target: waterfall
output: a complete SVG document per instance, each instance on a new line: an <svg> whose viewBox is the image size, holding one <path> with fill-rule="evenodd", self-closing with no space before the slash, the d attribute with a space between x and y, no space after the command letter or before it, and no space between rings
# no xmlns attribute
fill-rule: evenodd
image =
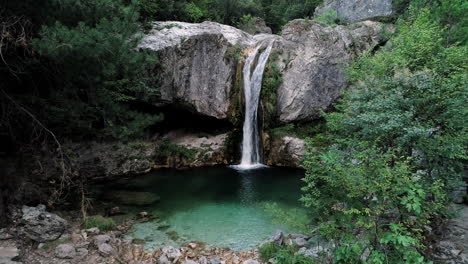
<svg viewBox="0 0 468 264"><path fill-rule="evenodd" d="M242 155L241 164L237 167L244 169L253 168L262 166L261 162L260 137L258 128L257 115L261 88L264 70L273 45L274 40L270 40L267 47L260 55L254 70L252 74L251 69L259 52L265 41L262 41L247 57L243 70L243 80L245 104L245 118L243 128Z"/></svg>

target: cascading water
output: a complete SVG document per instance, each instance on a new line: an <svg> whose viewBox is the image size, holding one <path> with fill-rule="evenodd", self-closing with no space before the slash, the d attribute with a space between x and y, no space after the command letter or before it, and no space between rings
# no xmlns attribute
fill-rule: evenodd
<svg viewBox="0 0 468 264"><path fill-rule="evenodd" d="M258 129L257 114L260 94L264 70L271 51L274 40L269 40L268 46L260 55L253 73L251 73L251 68L259 52L265 41L262 41L249 55L245 62L243 70L245 107L245 118L243 128L242 157L241 160L241 164L237 166L238 168L245 169L253 168L262 166L261 161L260 138Z"/></svg>

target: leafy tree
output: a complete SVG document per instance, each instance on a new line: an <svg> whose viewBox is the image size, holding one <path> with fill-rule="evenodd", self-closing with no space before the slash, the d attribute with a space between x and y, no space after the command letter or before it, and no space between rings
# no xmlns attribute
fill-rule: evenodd
<svg viewBox="0 0 468 264"><path fill-rule="evenodd" d="M37 52L49 61L51 65L56 72L53 76L57 85L51 92L51 96L47 106L49 117L54 124L63 126L69 132L96 133L94 129L102 129L105 134L117 137L127 137L140 134L143 129L162 119L157 115L153 116L135 111L130 108L128 103L137 99L139 94L150 94L156 91L148 85L150 79L147 73L147 66L156 63L155 57L149 54L136 49L140 37L137 33L140 29L138 22L138 11L135 3L128 6L112 1L103 0L97 1L84 1L76 1L64 2L64 9L71 13L66 19L57 21L53 24L43 26L40 32L40 36L33 41L33 45Z"/></svg>
<svg viewBox="0 0 468 264"><path fill-rule="evenodd" d="M311 147L305 158L306 175L303 200L307 206L318 211L321 234L338 242L338 246L334 252L335 262L340 263L361 263L363 256L371 263L424 263L425 227L435 219L445 216L450 193L460 182L467 157L467 84L467 48L458 42L448 46L446 31L432 16L436 10L419 9L412 5L404 19L397 22L398 32L384 48L374 54L366 54L349 68L349 75L352 86L337 106L337 112L323 115L327 122L326 131L317 137L328 143L320 153L313 150L317 140L313 138L307 141ZM363 252L371 252L367 257Z"/></svg>

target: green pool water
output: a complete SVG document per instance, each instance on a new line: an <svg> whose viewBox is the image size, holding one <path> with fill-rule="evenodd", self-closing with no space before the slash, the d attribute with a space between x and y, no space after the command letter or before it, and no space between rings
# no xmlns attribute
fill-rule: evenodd
<svg viewBox="0 0 468 264"><path fill-rule="evenodd" d="M278 207L287 210L302 210L299 201L303 174L302 170L279 168L264 168L246 171L241 171L228 167L211 167L185 170L164 169L130 180L105 187L106 191L118 190L123 191L138 191L155 193L161 197L160 201L149 206L132 207L124 206L120 207L129 212L147 211L159 218L153 221L134 225L127 236L131 238L145 239L145 248L152 249L168 245L177 246L190 241L201 241L213 246L230 248L238 251L253 249L280 229L288 233L294 233L299 232L298 228L279 221L271 211L264 208L266 204L276 203Z"/></svg>

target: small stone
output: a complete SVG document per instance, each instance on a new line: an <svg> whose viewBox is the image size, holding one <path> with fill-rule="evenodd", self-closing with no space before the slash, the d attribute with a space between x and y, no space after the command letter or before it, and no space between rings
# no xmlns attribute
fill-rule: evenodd
<svg viewBox="0 0 468 264"><path fill-rule="evenodd" d="M57 258L66 259L70 259L74 258L77 254L76 250L74 246L70 244L60 244L62 245L58 245L55 249L55 255Z"/></svg>
<svg viewBox="0 0 468 264"><path fill-rule="evenodd" d="M116 207L113 207L107 210L106 214L109 216L112 216L124 214L117 205Z"/></svg>
<svg viewBox="0 0 468 264"><path fill-rule="evenodd" d="M0 228L0 240L7 240L13 238L13 237L8 231L6 228L2 228L1 230Z"/></svg>
<svg viewBox="0 0 468 264"><path fill-rule="evenodd" d="M456 249L452 249L451 251L450 249L450 253L454 256L456 256L461 255L459 254L463 251Z"/></svg>
<svg viewBox="0 0 468 264"><path fill-rule="evenodd" d="M144 211L141 212L137 214L137 218L145 218L149 216L149 213Z"/></svg>
<svg viewBox="0 0 468 264"><path fill-rule="evenodd" d="M169 246L165 247L164 246L161 250L167 257L169 260L174 261L174 262L180 258L182 254L181 253L179 249Z"/></svg>
<svg viewBox="0 0 468 264"><path fill-rule="evenodd" d="M197 248L197 244L195 243L189 243L188 246L189 247L192 249L193 249Z"/></svg>
<svg viewBox="0 0 468 264"><path fill-rule="evenodd" d="M158 259L158 264L171 264L171 263L167 257L165 256L167 255L162 254L164 255L161 255Z"/></svg>
<svg viewBox="0 0 468 264"><path fill-rule="evenodd" d="M284 236L282 231L280 230L278 230L271 239L270 241L279 245L282 245L283 243L283 238Z"/></svg>
<svg viewBox="0 0 468 264"><path fill-rule="evenodd" d="M98 247L102 244L107 243L111 241L111 237L108 235L98 235L94 237L94 244Z"/></svg>
<svg viewBox="0 0 468 264"><path fill-rule="evenodd" d="M114 251L113 247L106 243L103 243L99 245L98 248L99 251L102 255L107 256L111 255Z"/></svg>
<svg viewBox="0 0 468 264"><path fill-rule="evenodd" d="M221 263L220 259L216 258L212 258L211 260L210 258L210 264L221 264Z"/></svg>
<svg viewBox="0 0 468 264"><path fill-rule="evenodd" d="M191 260L188 259L188 260L183 261L182 264L200 264L198 262Z"/></svg>
<svg viewBox="0 0 468 264"><path fill-rule="evenodd" d="M199 258L198 261L200 264L208 264L208 259L204 256L203 256Z"/></svg>
<svg viewBox="0 0 468 264"><path fill-rule="evenodd" d="M294 241L295 244L300 247L304 247L307 243L306 239L305 239L302 237L297 237L299 238L295 238Z"/></svg>
<svg viewBox="0 0 468 264"><path fill-rule="evenodd" d="M77 256L82 257L84 257L88 255L88 250L85 248L78 248L77 251Z"/></svg>
<svg viewBox="0 0 468 264"><path fill-rule="evenodd" d="M91 234L95 234L95 235L100 233L100 229L96 227L92 227L94 228L90 228L85 230L87 232L85 233Z"/></svg>
<svg viewBox="0 0 468 264"><path fill-rule="evenodd" d="M15 258L19 256L19 251L17 247L0 247L0 257L7 259L11 259Z"/></svg>
<svg viewBox="0 0 468 264"><path fill-rule="evenodd" d="M36 248L41 249L44 247L45 243L39 243L38 247Z"/></svg>
<svg viewBox="0 0 468 264"><path fill-rule="evenodd" d="M249 259L245 261L244 260L243 264L259 264L259 262L255 260L251 259Z"/></svg>

